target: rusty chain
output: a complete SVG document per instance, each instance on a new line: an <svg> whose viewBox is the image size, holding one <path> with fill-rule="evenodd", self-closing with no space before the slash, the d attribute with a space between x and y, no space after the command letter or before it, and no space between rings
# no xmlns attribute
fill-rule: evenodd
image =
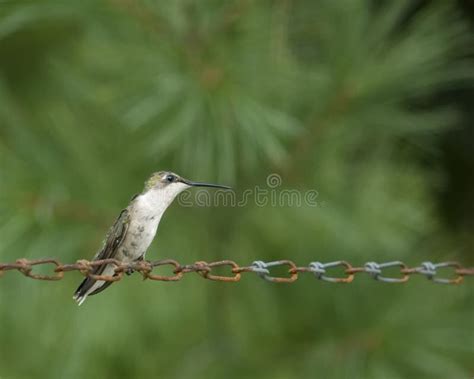
<svg viewBox="0 0 474 379"><path fill-rule="evenodd" d="M291 283L297 280L300 273L309 273L314 275L317 279L334 283L349 283L353 281L356 274L364 273L381 282L394 283L405 283L414 275L422 275L433 282L443 284L460 284L466 276L474 276L474 267L464 267L457 262L443 262L439 263L423 262L419 266L411 267L400 261L394 261L382 263L368 262L362 266L356 267L345 261L337 261L325 263L314 261L305 266L297 266L292 260L281 260L268 262L260 261L254 261L250 266L241 266L231 260L225 260L212 262L198 261L193 264L182 265L175 260L169 259L154 261L139 261L131 263L126 263L113 259L95 260L97 261L79 260L72 264L64 264L55 259L47 258L34 260L19 259L14 263L0 263L0 278L8 271L15 270L32 279L53 281L63 279L65 272L78 271L83 275L97 280L110 281L120 281L125 273L139 272L144 278L159 281L180 281L185 274L196 272L205 279L224 282L236 282L240 281L242 273L254 273L266 281L281 283ZM115 275L100 275L94 274L94 268L104 264L111 264L115 266ZM47 275L34 272L34 268L40 265L51 265L55 267L51 274ZM171 266L172 272L167 275L162 275L152 272L160 266ZM271 272L278 267L288 267L285 275L277 276ZM218 275L214 270L221 267L227 267L229 272L225 275Z"/></svg>

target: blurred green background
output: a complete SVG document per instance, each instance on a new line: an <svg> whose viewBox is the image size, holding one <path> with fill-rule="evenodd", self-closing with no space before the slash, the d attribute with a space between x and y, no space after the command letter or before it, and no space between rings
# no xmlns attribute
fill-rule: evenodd
<svg viewBox="0 0 474 379"><path fill-rule="evenodd" d="M17 1L0 1L0 263L22 258L56 257L65 263L94 256L114 218L153 171L168 169L195 180L232 184L238 194L257 185L266 188L266 177L273 172L283 177L281 189L318 190L318 206L258 206L251 200L246 207L183 207L176 203L166 213L148 259L174 258L184 263L230 259L246 265L255 260L291 259L301 265L344 259L356 264L372 261L402 260L410 264L454 259L473 265L474 74L473 7L468 1L371 1L367 0L193 1L112 0L106 1ZM164 377L179 378L471 378L474 374L473 281L457 287L436 285L418 276L405 285L387 285L360 274L350 286L319 282L309 274L290 285L268 283L249 273L238 284L209 282L191 274L178 283L144 281L134 274L78 307L70 297L83 277L71 272L60 282L38 282L9 271L0 280L0 378Z"/></svg>

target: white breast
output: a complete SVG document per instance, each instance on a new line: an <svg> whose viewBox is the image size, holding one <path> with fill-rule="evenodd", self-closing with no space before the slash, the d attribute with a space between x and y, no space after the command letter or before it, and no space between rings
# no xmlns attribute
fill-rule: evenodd
<svg viewBox="0 0 474 379"><path fill-rule="evenodd" d="M152 189L138 196L131 205L129 212L130 222L125 239L119 251L119 259L126 261L132 261L144 256L154 238L162 216L177 195L188 186L183 183L174 183L163 188L157 189Z"/></svg>
<svg viewBox="0 0 474 379"><path fill-rule="evenodd" d="M159 223L163 214L166 209L167 205L160 201L159 194L147 193L137 197L132 205L130 209L130 222L125 239L119 251L120 259L127 261L132 261L137 259L144 255L155 237Z"/></svg>

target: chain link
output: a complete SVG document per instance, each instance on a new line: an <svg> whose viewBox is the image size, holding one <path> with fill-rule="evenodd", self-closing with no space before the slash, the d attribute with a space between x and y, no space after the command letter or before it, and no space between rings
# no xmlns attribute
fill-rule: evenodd
<svg viewBox="0 0 474 379"><path fill-rule="evenodd" d="M310 273L320 280L333 283L351 283L357 274L365 273L378 281L389 283L406 283L413 275L420 275L435 283L444 284L461 284L465 276L474 276L474 267L464 267L457 262L443 262L439 263L423 262L418 266L411 267L400 261L393 261L381 263L373 262L368 262L358 268L345 261L338 261L323 263L318 261L310 262L308 266L298 267L292 260L282 260L266 262L260 260L254 261L250 266L241 266L231 260L225 260L212 262L198 261L193 264L182 265L175 260L169 259L154 261L139 261L131 263L126 263L113 259L95 260L97 261L79 260L72 264L64 264L55 259L48 258L33 260L22 258L13 263L0 263L0 278L8 271L15 270L32 279L52 281L62 280L65 272L78 271L83 275L94 279L113 282L121 280L125 273L139 272L146 279L158 281L179 281L186 274L195 272L205 279L223 282L237 282L241 280L241 273L254 273L266 281L278 283L291 283L297 280L300 273ZM100 275L94 274L94 268L106 264L115 265L115 275ZM35 273L35 268L42 265L55 266L50 275ZM171 266L172 272L167 275L152 273L161 266ZM271 272L279 267L288 267L286 276L277 276ZM215 274L216 268L227 268L228 275ZM341 267L343 271L342 275L330 274Z"/></svg>

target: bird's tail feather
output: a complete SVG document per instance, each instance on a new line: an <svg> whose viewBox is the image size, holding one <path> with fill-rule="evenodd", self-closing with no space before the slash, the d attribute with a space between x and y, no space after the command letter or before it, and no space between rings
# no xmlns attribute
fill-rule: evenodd
<svg viewBox="0 0 474 379"><path fill-rule="evenodd" d="M96 282L97 281L88 277L86 277L79 286L74 294L73 298L77 303L80 306L86 299L89 294L89 292Z"/></svg>
<svg viewBox="0 0 474 379"><path fill-rule="evenodd" d="M79 307L84 301L85 301L88 295L81 295L83 296L74 295L73 298L77 303Z"/></svg>
<svg viewBox="0 0 474 379"><path fill-rule="evenodd" d="M87 277L83 281L79 286L74 294L73 299L77 302L79 306L86 300L87 296L92 295L99 293L104 290L114 282L110 281L98 281L94 279Z"/></svg>

